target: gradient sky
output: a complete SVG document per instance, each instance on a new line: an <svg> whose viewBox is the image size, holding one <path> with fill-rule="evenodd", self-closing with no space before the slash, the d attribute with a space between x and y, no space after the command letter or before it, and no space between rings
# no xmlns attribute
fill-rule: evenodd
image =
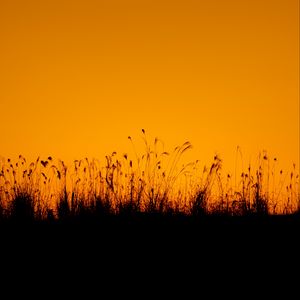
<svg viewBox="0 0 300 300"><path fill-rule="evenodd" d="M13 157L20 154L34 158L40 155L51 155L65 159L89 157L100 157L115 150L126 152L130 147L126 136L140 137L140 129L145 128L152 137L159 136L170 149L188 139L195 146L189 157L207 161L217 152L229 166L233 166L237 144L241 147L245 157L256 157L258 151L266 149L288 167L294 162L299 163L299 0L216 0L204 1L126 0L94 1L0 0L0 99L1 125L0 156Z"/></svg>

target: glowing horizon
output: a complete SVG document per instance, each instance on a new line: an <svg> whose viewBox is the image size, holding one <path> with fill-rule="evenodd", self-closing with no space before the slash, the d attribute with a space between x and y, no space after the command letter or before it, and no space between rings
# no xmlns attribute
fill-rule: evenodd
<svg viewBox="0 0 300 300"><path fill-rule="evenodd" d="M199 159L208 164L215 153L219 153L229 171L235 167L237 145L244 156L244 165L255 160L259 152L266 150L272 157L276 157L283 168L290 169L293 163L299 164L299 0L259 1L177 1L84 1L17 1L0 1L0 34L1 38L0 59L1 72L0 99L2 134L0 145L0 155L6 157L16 157L20 154L32 159L51 155L66 160L87 157L101 158L113 151L124 153L132 150L127 138L129 134L139 141L140 131L144 127L151 140L157 137L164 141L167 151L189 140L194 149L186 155L189 160Z"/></svg>

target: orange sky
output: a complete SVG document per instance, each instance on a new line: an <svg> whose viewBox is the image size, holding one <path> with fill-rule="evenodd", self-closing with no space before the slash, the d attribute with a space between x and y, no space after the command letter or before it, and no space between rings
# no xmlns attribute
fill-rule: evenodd
<svg viewBox="0 0 300 300"><path fill-rule="evenodd" d="M88 157L101 157L108 152L119 150L126 152L130 147L126 136L139 137L141 128L145 128L152 137L159 136L170 148L188 140L195 146L189 157L207 161L218 151L229 168L234 166L235 151L238 144L246 157L256 157L259 150L266 149L288 167L294 162L299 163L299 0L257 0L173 1L156 0L64 1L0 0L0 98L1 126L0 155L7 157L22 154L28 157L48 154L65 159Z"/></svg>

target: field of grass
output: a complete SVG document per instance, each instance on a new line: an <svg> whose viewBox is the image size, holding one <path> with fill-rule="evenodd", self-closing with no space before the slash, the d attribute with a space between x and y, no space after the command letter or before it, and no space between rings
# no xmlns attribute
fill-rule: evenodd
<svg viewBox="0 0 300 300"><path fill-rule="evenodd" d="M276 158L270 159L265 152L259 156L256 168L250 166L233 180L231 175L222 175L222 160L216 155L210 166L200 168L198 161L182 165L181 158L192 146L189 142L175 148L173 152L169 153L165 151L163 143L157 139L150 144L143 130L143 135L145 150L142 154L135 153L135 157L131 158L126 154L120 156L115 152L105 157L105 163L95 159L91 160L87 158L74 161L72 165L66 165L63 161L49 157L45 159L38 158L35 162L28 162L21 154L16 162L8 158L3 158L0 162L0 221L42 221L99 220L108 216L117 217L139 218L153 215L162 217L203 218L209 216L252 216L299 215L300 207L299 180L295 164L293 170L288 173L276 169ZM134 149L134 144L130 136L129 138Z"/></svg>
<svg viewBox="0 0 300 300"><path fill-rule="evenodd" d="M231 282L229 274L232 270L245 275L234 279L235 285L246 284L248 291L255 279L255 287L265 284L264 272L278 266L292 266L299 258L300 199L299 194L299 178L295 165L292 172L285 172L276 169L276 159L270 159L265 153L259 157L257 168L250 166L235 179L229 174L222 174L222 160L216 155L209 167L201 167L198 161L182 165L181 158L192 146L188 141L169 154L157 138L151 145L145 136L145 152L132 158L125 154L120 156L114 152L106 157L104 161L85 159L75 161L70 166L60 160L50 157L28 162L21 154L16 161L3 157L0 162L0 256L8 262L7 272L14 270L13 263L18 270L40 270L34 275L44 274L51 270L65 282L64 273L68 277L83 280L92 274L102 274L121 281L128 276L128 270L135 272L135 280L154 274L152 279L145 284L150 291L159 279L163 282L172 275L178 278L189 276L189 283L201 274L209 281L210 276ZM78 272L78 268L84 268L89 271L83 273ZM186 273L179 273L179 268L186 268ZM273 272L277 279L280 274Z"/></svg>

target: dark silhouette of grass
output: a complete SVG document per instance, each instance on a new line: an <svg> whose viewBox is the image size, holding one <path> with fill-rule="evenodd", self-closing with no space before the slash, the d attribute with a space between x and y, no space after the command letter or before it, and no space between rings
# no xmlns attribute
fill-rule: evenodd
<svg viewBox="0 0 300 300"><path fill-rule="evenodd" d="M265 153L261 158L257 170L253 172L251 166L241 175L238 187L230 185L231 175L224 179L221 174L222 160L216 155L210 168L204 168L202 175L197 166L198 161L180 166L181 157L192 147L188 141L170 153L165 151L163 143L156 138L152 146L148 141L145 131L142 130L146 153L136 156L135 160L130 160L127 154L120 157L114 152L106 157L106 165L102 166L99 161L86 159L74 161L74 166L66 166L64 162L49 157L45 160L38 159L29 164L21 154L17 162L13 163L11 159L2 160L0 172L0 222L39 223L89 223L100 224L117 220L139 226L143 224L142 220L152 225L163 223L193 224L211 219L215 225L218 221L230 223L241 217L252 222L264 217L274 221L277 215L286 215L293 219L300 216L299 176L294 169L290 176L290 182L286 187L285 193L282 192L285 181L281 180L277 188L270 189L270 177L275 175L270 172L270 161ZM129 138L134 147L133 140Z"/></svg>
<svg viewBox="0 0 300 300"><path fill-rule="evenodd" d="M35 215L34 204L35 206L34 200L29 194L23 193L19 193L21 194L18 194L13 198L9 212L10 217L14 220L22 222L26 222L26 221L30 222L34 220L35 219Z"/></svg>
<svg viewBox="0 0 300 300"><path fill-rule="evenodd" d="M222 278L222 282L227 279L230 291L240 285L238 279L246 284L247 292L255 286L263 285L266 279L263 270L281 264L292 265L299 256L298 238L300 225L299 195L296 188L296 176L292 176L293 184L282 196L285 200L282 210L275 211L271 191L267 193L263 174L241 176L240 189L234 191L229 187L224 186L220 176L221 160L216 156L210 168L206 168L196 183L189 179L188 189L180 190L180 177L189 178L189 166L178 167L178 158L189 145L176 149L172 161L164 163L163 159L167 154L158 153L148 149L144 158L140 157L134 162L125 157L121 160L114 154L107 157L107 163L103 168L95 161L84 160L74 162L73 170L60 161L48 160L42 163L38 160L28 165L22 157L17 167L6 160L1 166L0 215L0 254L3 271L3 261L8 262L8 269L16 273L23 269L32 282L34 277L26 270L34 270L33 275L45 281L45 275L53 272L55 280L53 285L57 287L57 278L61 276L64 287L68 278L81 285L86 278L90 289L93 275L97 280L94 285L98 292L103 289L97 276L101 273L119 287L119 282L130 278L128 285L134 289L143 282L151 290L161 281L164 287L168 279L181 279L195 280L196 293L201 294L204 290L197 288L203 279ZM228 279L234 270L233 282Z"/></svg>

